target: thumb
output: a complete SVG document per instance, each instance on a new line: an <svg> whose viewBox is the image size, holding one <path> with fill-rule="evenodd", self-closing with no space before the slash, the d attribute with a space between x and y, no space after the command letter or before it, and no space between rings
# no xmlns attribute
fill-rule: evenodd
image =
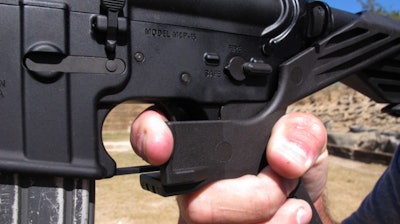
<svg viewBox="0 0 400 224"><path fill-rule="evenodd" d="M298 178L302 176L310 169L321 154L326 151L327 134L324 126L320 120L313 115L300 113L292 113L284 116L276 123L272 131L270 140L267 147L267 160L272 169L283 177L291 179Z"/></svg>

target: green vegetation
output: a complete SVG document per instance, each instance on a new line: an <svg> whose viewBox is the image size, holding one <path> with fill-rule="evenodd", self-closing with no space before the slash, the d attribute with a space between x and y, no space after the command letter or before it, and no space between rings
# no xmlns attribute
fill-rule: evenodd
<svg viewBox="0 0 400 224"><path fill-rule="evenodd" d="M385 9L382 5L375 0L357 0L361 5L364 10L370 11L378 13L389 16L395 19L400 19L400 12L398 11L389 10Z"/></svg>

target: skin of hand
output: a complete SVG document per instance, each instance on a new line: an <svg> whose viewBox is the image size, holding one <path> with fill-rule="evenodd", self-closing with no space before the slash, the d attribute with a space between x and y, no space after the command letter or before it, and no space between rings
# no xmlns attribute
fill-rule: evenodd
<svg viewBox="0 0 400 224"><path fill-rule="evenodd" d="M221 180L211 184L194 193L180 196L177 199L180 210L180 223L308 223L313 215L310 207L304 200L289 198L287 197L294 189L298 182L298 178L303 177L303 183L316 205L317 209L323 209L321 196L327 180L328 153L326 149L327 135L324 126L319 119L312 115L300 113L292 113L284 116L275 124L267 148L267 158L269 165L257 175L248 175L235 179ZM165 122L167 119L161 114L155 111L149 110L144 112L133 122L131 132L131 142L136 153L152 165L161 165L167 161L173 151L173 136Z"/></svg>

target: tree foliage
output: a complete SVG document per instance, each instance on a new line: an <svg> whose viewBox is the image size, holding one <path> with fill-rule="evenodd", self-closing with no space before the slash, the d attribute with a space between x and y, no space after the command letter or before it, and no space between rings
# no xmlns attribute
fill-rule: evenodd
<svg viewBox="0 0 400 224"><path fill-rule="evenodd" d="M388 10L383 7L380 3L375 0L357 0L361 5L364 10L370 11L378 13L389 16L393 18L398 19L400 20L400 12L398 11Z"/></svg>

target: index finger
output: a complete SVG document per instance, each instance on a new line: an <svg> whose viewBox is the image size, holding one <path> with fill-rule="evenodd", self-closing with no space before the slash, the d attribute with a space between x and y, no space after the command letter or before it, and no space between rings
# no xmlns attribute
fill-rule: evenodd
<svg viewBox="0 0 400 224"><path fill-rule="evenodd" d="M173 147L173 136L169 128L166 123L167 119L165 116L160 113L153 110L148 110L140 114L133 123L131 127L131 134L130 139L135 152L145 160L153 165L161 165L168 161L172 153Z"/></svg>

